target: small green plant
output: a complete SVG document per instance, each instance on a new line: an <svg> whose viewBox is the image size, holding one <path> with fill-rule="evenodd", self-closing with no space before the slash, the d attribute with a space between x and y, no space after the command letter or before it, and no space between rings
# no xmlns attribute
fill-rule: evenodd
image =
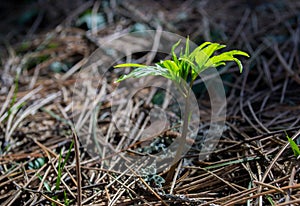
<svg viewBox="0 0 300 206"><path fill-rule="evenodd" d="M267 196L266 195L267 199L271 205L271 206L275 206L276 205L272 197L268 195Z"/></svg>
<svg viewBox="0 0 300 206"><path fill-rule="evenodd" d="M41 158L38 158L28 163L28 169L32 170L36 170L41 168L42 167L46 164L45 158L43 157L39 157ZM41 182L42 180L43 182L43 184L45 188L48 192L51 192L51 188L48 182L47 181L43 181L43 177L39 174L37 172L37 175Z"/></svg>
<svg viewBox="0 0 300 206"><path fill-rule="evenodd" d="M234 55L239 55L249 57L249 55L243 51L235 50L224 52L213 56L214 52L227 46L216 43L205 42L191 52L189 46L189 39L187 39L184 52L181 50L179 57L176 55L175 50L179 45L180 41L173 45L171 52L172 58L171 60L162 60L153 66L141 65L143 64L128 63L116 65L115 68L132 67L136 68L133 71L126 75L121 76L116 82L119 82L129 78L139 78L147 76L162 76L173 81L178 89L185 98L185 104L183 122L182 130L178 148L177 149L172 166L170 169L166 179L166 183L169 183L173 178L176 168L185 146L188 129L189 119L191 114L190 101L191 88L199 74L209 68L223 66L229 61L236 61L241 73L243 69L242 63Z"/></svg>
<svg viewBox="0 0 300 206"><path fill-rule="evenodd" d="M68 151L64 160L63 162L62 157L62 151L61 149L59 157L58 161L57 176L55 187L55 190L58 191L60 186L62 174L64 168L70 156L71 152L72 149L74 145L74 141L72 141ZM53 199L56 200L57 200L57 196L54 196ZM66 195L64 195L64 198L66 202ZM57 205L54 203L52 203L52 206Z"/></svg>
<svg viewBox="0 0 300 206"><path fill-rule="evenodd" d="M47 191L47 192L51 192L51 188L48 182L46 181L44 181L43 184ZM41 182L43 178L42 177L40 174L37 174L37 175L40 180Z"/></svg>
<svg viewBox="0 0 300 206"><path fill-rule="evenodd" d="M67 194L65 190L64 192L64 205L69 206L70 204L70 200L67 196Z"/></svg>
<svg viewBox="0 0 300 206"><path fill-rule="evenodd" d="M293 152L295 157L298 159L300 158L300 150L296 142L288 136L289 135L285 132L287 138L290 144L290 146Z"/></svg>
<svg viewBox="0 0 300 206"><path fill-rule="evenodd" d="M20 73L22 72L18 71L14 80L14 84L15 88L14 89L14 93L11 101L10 106L7 112L7 116L5 117L4 121L7 121L10 115L17 112L20 109L27 104L25 103L27 102L24 102L17 106L15 106L15 104L17 100L17 95L19 87L19 83Z"/></svg>
<svg viewBox="0 0 300 206"><path fill-rule="evenodd" d="M38 158L33 161L29 162L28 165L28 169L32 170L34 169L38 169L42 167L45 163L45 158L41 157L42 158Z"/></svg>

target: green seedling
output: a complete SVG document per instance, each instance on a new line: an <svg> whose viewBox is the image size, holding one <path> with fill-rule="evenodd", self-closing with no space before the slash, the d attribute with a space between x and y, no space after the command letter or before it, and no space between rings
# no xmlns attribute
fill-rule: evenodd
<svg viewBox="0 0 300 206"><path fill-rule="evenodd" d="M28 169L32 170L34 169L38 169L42 167L45 163L45 158L41 157L42 158L38 158L28 163Z"/></svg>
<svg viewBox="0 0 300 206"><path fill-rule="evenodd" d="M6 118L3 120L7 121L9 117L12 113L16 113L19 110L24 106L25 106L26 102L21 103L21 104L16 107L15 108L15 104L17 100L17 95L19 87L19 83L20 71L18 71L14 80L14 84L15 88L14 87L14 92L10 105L9 109L8 109Z"/></svg>
<svg viewBox="0 0 300 206"><path fill-rule="evenodd" d="M46 181L44 181L43 184L47 191L47 192L51 192L51 188L48 182ZM42 176L39 174L37 174L37 175L41 182L43 180Z"/></svg>
<svg viewBox="0 0 300 206"><path fill-rule="evenodd" d="M64 160L63 162L62 157L62 151L61 149L59 157L58 161L57 176L55 187L55 190L58 191L60 186L62 174L64 168L70 156L71 152L72 149L74 145L74 141L72 141L68 151ZM57 196L54 196L53 199L56 200L57 200ZM57 205L54 203L52 203L52 206Z"/></svg>
<svg viewBox="0 0 300 206"><path fill-rule="evenodd" d="M267 199L271 205L271 206L275 206L276 205L272 197L268 195L267 196L266 195Z"/></svg>
<svg viewBox="0 0 300 206"><path fill-rule="evenodd" d="M39 158L38 158L28 163L28 169L32 170L36 170L41 168L42 167L46 164L45 159L46 158L41 157ZM43 177L39 174L37 172L37 175L40 181L42 181L44 186L47 191L47 192L51 192L51 188L49 184L46 180L43 181Z"/></svg>
<svg viewBox="0 0 300 206"><path fill-rule="evenodd" d="M67 196L67 194L65 190L64 193L64 204L65 206L69 206L70 204L70 200Z"/></svg>
<svg viewBox="0 0 300 206"><path fill-rule="evenodd" d="M296 142L288 136L289 135L285 132L287 138L291 148L293 152L295 157L298 159L300 158L300 150Z"/></svg>
<svg viewBox="0 0 300 206"><path fill-rule="evenodd" d="M217 51L227 46L216 43L208 42L203 43L191 52L189 46L189 39L187 39L184 52L182 50L179 56L176 55L175 50L179 45L180 41L173 45L171 50L172 60L162 60L153 66L131 63L120 64L115 66L115 68L134 67L133 71L126 75L121 76L116 82L119 82L129 78L139 78L149 76L161 76L166 78L172 80L185 99L185 104L183 122L182 130L178 148L177 149L172 166L169 171L165 182L168 184L173 178L177 165L185 147L186 139L188 131L189 118L191 114L190 103L191 88L192 88L194 82L200 73L212 67L217 67L226 65L226 62L235 61L238 66L241 73L243 69L241 61L234 56L238 55L248 57L250 56L246 53L239 50L233 50L221 53L217 55L212 55Z"/></svg>

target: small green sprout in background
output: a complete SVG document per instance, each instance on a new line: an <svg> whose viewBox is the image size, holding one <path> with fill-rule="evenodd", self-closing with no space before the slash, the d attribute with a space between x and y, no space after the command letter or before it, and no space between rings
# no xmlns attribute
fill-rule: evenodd
<svg viewBox="0 0 300 206"><path fill-rule="evenodd" d="M38 158L28 163L28 169L32 170L41 168L45 163L45 158L41 157L42 158Z"/></svg>
<svg viewBox="0 0 300 206"><path fill-rule="evenodd" d="M298 159L300 158L300 150L296 142L288 136L287 132L285 130L285 133L289 143L290 143L290 146L293 152L295 157Z"/></svg>
<svg viewBox="0 0 300 206"><path fill-rule="evenodd" d="M57 176L55 187L55 191L58 191L60 188L61 181L62 175L62 173L67 162L71 154L71 151L74 145L74 141L72 141L69 148L65 158L63 162L62 155L62 149L60 152L58 161ZM64 199L65 201L68 200L66 195L64 192ZM58 198L56 194L53 198L55 200L59 199ZM52 203L52 206L57 205L54 203Z"/></svg>
<svg viewBox="0 0 300 206"><path fill-rule="evenodd" d="M28 163L28 169L31 170L35 170L39 169L45 165L46 163L46 158L42 157L38 158L37 158L32 161ZM44 181L43 182L44 187L45 187L48 192L51 192L51 188L48 182L43 180L42 176L39 174L37 174L38 177L40 181Z"/></svg>
<svg viewBox="0 0 300 206"><path fill-rule="evenodd" d="M194 82L200 73L211 67L217 67L226 65L226 62L235 61L242 73L243 67L239 59L234 56L238 55L248 57L250 56L245 52L237 50L232 50L213 56L214 52L227 46L216 43L208 42L203 43L191 52L189 46L189 37L187 39L184 52L181 51L179 57L176 55L175 50L181 42L179 41L171 48L172 60L162 60L158 63L154 64L154 66L150 66L132 63L128 63L116 65L115 68L134 67L133 71L126 75L121 76L117 81L117 83L129 78L139 78L149 76L162 76L173 81L185 99L185 105L181 137L179 143L173 162L166 179L167 184L172 180L175 173L175 170L180 159L185 146L188 129L189 118L191 113L190 106L190 92Z"/></svg>
<svg viewBox="0 0 300 206"><path fill-rule="evenodd" d="M96 27L95 29L99 30L100 29L104 28L106 25L105 18L103 14L101 13L94 13L90 10L88 10L81 16L79 18L76 22L77 27L78 26L81 26L85 24L88 30L89 29L90 30L94 28L92 27Z"/></svg>
<svg viewBox="0 0 300 206"><path fill-rule="evenodd" d="M271 196L267 195L267 197L266 195L267 199L271 205L271 206L275 206L276 205L274 201Z"/></svg>

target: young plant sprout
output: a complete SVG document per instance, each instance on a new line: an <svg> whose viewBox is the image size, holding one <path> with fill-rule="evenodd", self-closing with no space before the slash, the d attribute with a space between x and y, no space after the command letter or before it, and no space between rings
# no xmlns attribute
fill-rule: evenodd
<svg viewBox="0 0 300 206"><path fill-rule="evenodd" d="M162 60L158 63L154 64L154 66L150 66L132 63L128 63L116 65L115 68L132 67L136 68L133 71L126 75L121 76L116 82L119 82L129 78L139 78L147 76L162 76L173 81L184 97L185 103L183 122L181 135L176 153L173 162L166 179L166 183L170 182L174 175L178 163L184 150L188 131L189 118L191 114L190 107L190 95L193 84L199 74L209 68L222 66L226 65L226 62L232 61L236 62L239 68L240 72L242 72L243 68L241 61L234 56L239 55L249 57L248 53L238 50L233 50L221 53L217 55L213 55L215 51L222 49L227 46L216 43L205 42L191 52L189 46L189 39L187 39L184 52L183 54L182 50L178 58L175 52L176 47L180 44L180 41L173 45L171 50L172 58L171 60Z"/></svg>

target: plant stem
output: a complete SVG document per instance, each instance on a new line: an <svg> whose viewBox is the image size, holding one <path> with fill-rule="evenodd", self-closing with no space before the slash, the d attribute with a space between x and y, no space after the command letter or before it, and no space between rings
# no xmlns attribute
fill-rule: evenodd
<svg viewBox="0 0 300 206"><path fill-rule="evenodd" d="M167 175L166 180L166 184L169 184L172 180L174 176L175 172L175 170L177 167L180 160L185 147L187 134L188 132L189 119L190 113L190 95L191 87L190 87L187 92L187 94L185 97L185 106L184 113L183 126L181 136L179 140L179 145L178 145L176 153L172 163L172 165ZM193 84L193 80L190 84L191 85Z"/></svg>
<svg viewBox="0 0 300 206"><path fill-rule="evenodd" d="M72 135L74 143L75 159L76 167L77 183L77 205L80 206L82 205L82 185L81 180L82 182L81 174L80 157L79 144L78 139L75 128L71 125L71 130L72 128L73 135Z"/></svg>

